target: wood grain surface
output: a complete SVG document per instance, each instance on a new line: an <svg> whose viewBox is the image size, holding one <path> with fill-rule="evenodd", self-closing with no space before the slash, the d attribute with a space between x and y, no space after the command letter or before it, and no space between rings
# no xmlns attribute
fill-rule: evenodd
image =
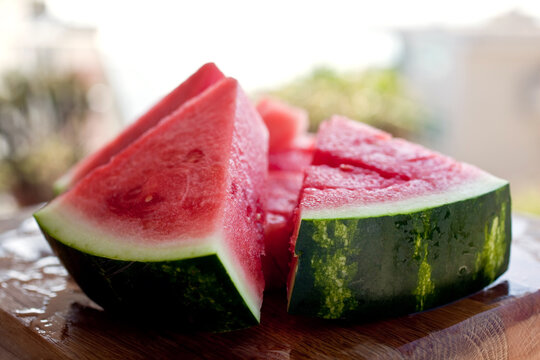
<svg viewBox="0 0 540 360"><path fill-rule="evenodd" d="M69 277L40 234L32 219L25 220L19 227L0 234L0 359L257 359L526 359L540 359L540 220L516 215L513 222L514 234L510 268L495 284L480 292L451 304L418 314L368 323L352 323L331 321L288 315L285 310L285 293L266 294L263 307L261 326L229 333L189 333L178 331L172 322L159 327L139 323L136 317L128 321L107 314L85 296Z"/></svg>

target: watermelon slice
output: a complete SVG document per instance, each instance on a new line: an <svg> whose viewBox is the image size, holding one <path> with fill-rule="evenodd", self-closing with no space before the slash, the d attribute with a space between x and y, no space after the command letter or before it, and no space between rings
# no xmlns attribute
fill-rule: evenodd
<svg viewBox="0 0 540 360"><path fill-rule="evenodd" d="M269 170L274 171L290 171L303 172L305 168L311 164L314 151L314 135L306 133L296 139L293 143L290 148L275 150L269 152ZM270 127L268 131L273 131Z"/></svg>
<svg viewBox="0 0 540 360"><path fill-rule="evenodd" d="M289 312L327 318L364 319L422 311L457 299L480 289L493 281L507 269L511 236L509 183L470 166L370 127L339 117L335 117L322 125L318 133L313 165L308 168L295 221L295 233L292 238L294 254L288 287Z"/></svg>
<svg viewBox="0 0 540 360"><path fill-rule="evenodd" d="M260 260L263 250L263 225L262 194L267 174L267 131L261 119L235 80L228 78L219 82L166 118L103 165L84 177L69 191L58 197L34 215L47 239L70 273L89 297L106 309L152 319L179 319L198 328L221 331L249 326L259 322L264 282Z"/></svg>
<svg viewBox="0 0 540 360"><path fill-rule="evenodd" d="M291 106L278 100L269 98L263 98L257 104L257 110L263 119L269 130L269 151L272 152L278 150L289 149L297 147L295 143L299 137L303 136L307 132L308 124L308 116L306 110Z"/></svg>
<svg viewBox="0 0 540 360"><path fill-rule="evenodd" d="M270 291L283 288L286 284L290 259L289 242L293 227L292 218L293 212L297 205L304 175L303 171L311 163L314 146L314 139L307 131L308 120L306 111L270 98L265 98L259 101L257 108L269 131L269 174L266 191L268 201L266 205L267 213L265 227L265 255L262 259L263 269L266 283L265 290Z"/></svg>
<svg viewBox="0 0 540 360"><path fill-rule="evenodd" d="M287 276L289 272L289 264L291 256L289 249L289 240L292 233L293 227L292 217L294 209L297 207L299 194L301 189L304 175L302 172L271 171L268 175L268 180L266 188L267 200L265 231L264 241L265 243L265 254L262 259L263 270L265 279L265 290L275 290L285 287Z"/></svg>
<svg viewBox="0 0 540 360"><path fill-rule="evenodd" d="M225 77L213 63L209 63L204 65L195 73L166 96L131 125L128 127L113 140L99 150L77 163L74 167L55 183L55 192L60 193L70 188L97 167L107 163L115 155L119 153L164 118L174 112L186 102L200 94L214 84Z"/></svg>

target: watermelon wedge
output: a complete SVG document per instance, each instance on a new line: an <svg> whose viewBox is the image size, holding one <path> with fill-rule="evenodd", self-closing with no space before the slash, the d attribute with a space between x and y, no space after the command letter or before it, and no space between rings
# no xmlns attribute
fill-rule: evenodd
<svg viewBox="0 0 540 360"><path fill-rule="evenodd" d="M278 150L296 148L296 142L298 138L306 134L308 126L308 116L306 111L300 108L294 107L276 99L268 98L263 98L257 104L256 108L263 119L269 131L269 151L272 152Z"/></svg>
<svg viewBox="0 0 540 360"><path fill-rule="evenodd" d="M291 254L289 250L289 242L293 227L292 215L294 210L298 204L298 199L304 176L303 172L270 171L268 175L268 180L266 188L267 199L265 231L264 239L265 245L265 254L262 258L262 262L265 281L265 290L269 291L284 288L289 271L289 263L291 259Z"/></svg>
<svg viewBox="0 0 540 360"><path fill-rule="evenodd" d="M260 260L263 250L263 193L267 170L267 129L235 79L226 78L217 83L164 119L100 167L95 169L66 192L35 213L35 218L50 244L69 272L88 296L105 309L147 319L177 319L181 323L209 330L222 331L251 326L259 322L264 282Z"/></svg>
<svg viewBox="0 0 540 360"><path fill-rule="evenodd" d="M274 171L290 171L303 172L306 167L310 165L313 157L314 149L314 137L312 134L306 133L296 139L293 143L290 148L269 151L269 170ZM273 131L270 127L268 131Z"/></svg>
<svg viewBox="0 0 540 360"><path fill-rule="evenodd" d="M174 112L186 102L200 94L212 85L224 78L224 76L214 63L207 63L144 114L138 120L128 127L113 140L97 151L82 160L78 163L56 182L54 186L56 193L61 193L70 188L97 167L106 164L115 155L119 153L164 118Z"/></svg>
<svg viewBox="0 0 540 360"><path fill-rule="evenodd" d="M320 126L312 166L308 167L296 216L293 238L294 254L288 286L288 312L333 319L365 319L422 311L454 300L476 291L492 282L505 271L508 265L511 236L511 210L509 183L483 171L365 125L339 117L335 117Z"/></svg>
<svg viewBox="0 0 540 360"><path fill-rule="evenodd" d="M311 162L313 154L314 144L313 136L307 133L308 119L306 111L277 100L269 98L264 98L257 103L257 109L269 131L269 174L266 189L267 202L266 207L267 213L265 227L265 254L262 259L263 269L265 280L265 291L271 291L285 288L291 256L289 249L289 242L293 227L292 218L293 212L297 205L304 175L304 170Z"/></svg>

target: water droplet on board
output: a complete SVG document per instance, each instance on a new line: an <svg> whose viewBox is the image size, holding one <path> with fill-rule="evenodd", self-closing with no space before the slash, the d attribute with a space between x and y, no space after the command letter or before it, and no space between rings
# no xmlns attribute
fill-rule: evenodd
<svg viewBox="0 0 540 360"><path fill-rule="evenodd" d="M57 294L54 292L49 290L42 286L38 286L29 284L26 284L22 285L22 288L27 291L50 297L53 297Z"/></svg>
<svg viewBox="0 0 540 360"><path fill-rule="evenodd" d="M44 257L35 262L33 266L35 268L42 268L53 265L58 265L60 264L58 258L54 256L46 256L48 257Z"/></svg>
<svg viewBox="0 0 540 360"><path fill-rule="evenodd" d="M97 308L67 276L67 272L56 256L52 255L50 248L32 219L23 224L20 229L0 234L0 288L16 290L24 301L20 303L19 308L11 308L13 315L18 317L39 334L59 340L65 335L63 331L67 325L66 318L71 310L72 304L77 303L84 307Z"/></svg>
<svg viewBox="0 0 540 360"><path fill-rule="evenodd" d="M34 308L29 308L25 309L15 310L16 315L21 317L38 316L44 313L45 311L44 309Z"/></svg>

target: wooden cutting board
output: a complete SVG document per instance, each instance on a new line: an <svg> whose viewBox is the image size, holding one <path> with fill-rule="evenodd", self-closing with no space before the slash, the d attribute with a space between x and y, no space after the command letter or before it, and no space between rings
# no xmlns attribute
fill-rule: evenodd
<svg viewBox="0 0 540 360"><path fill-rule="evenodd" d="M261 359L410 359L540 359L540 219L514 216L514 237L509 271L492 286L469 297L445 306L418 314L368 323L348 323L322 320L288 315L285 310L284 293L267 294L263 305L261 326L223 334L203 333L191 334L175 331L172 323L170 329L153 328L137 323L136 317L129 323L110 316L89 300L72 281L49 249L32 219L25 220L17 229L4 232L0 237L0 359Z"/></svg>

